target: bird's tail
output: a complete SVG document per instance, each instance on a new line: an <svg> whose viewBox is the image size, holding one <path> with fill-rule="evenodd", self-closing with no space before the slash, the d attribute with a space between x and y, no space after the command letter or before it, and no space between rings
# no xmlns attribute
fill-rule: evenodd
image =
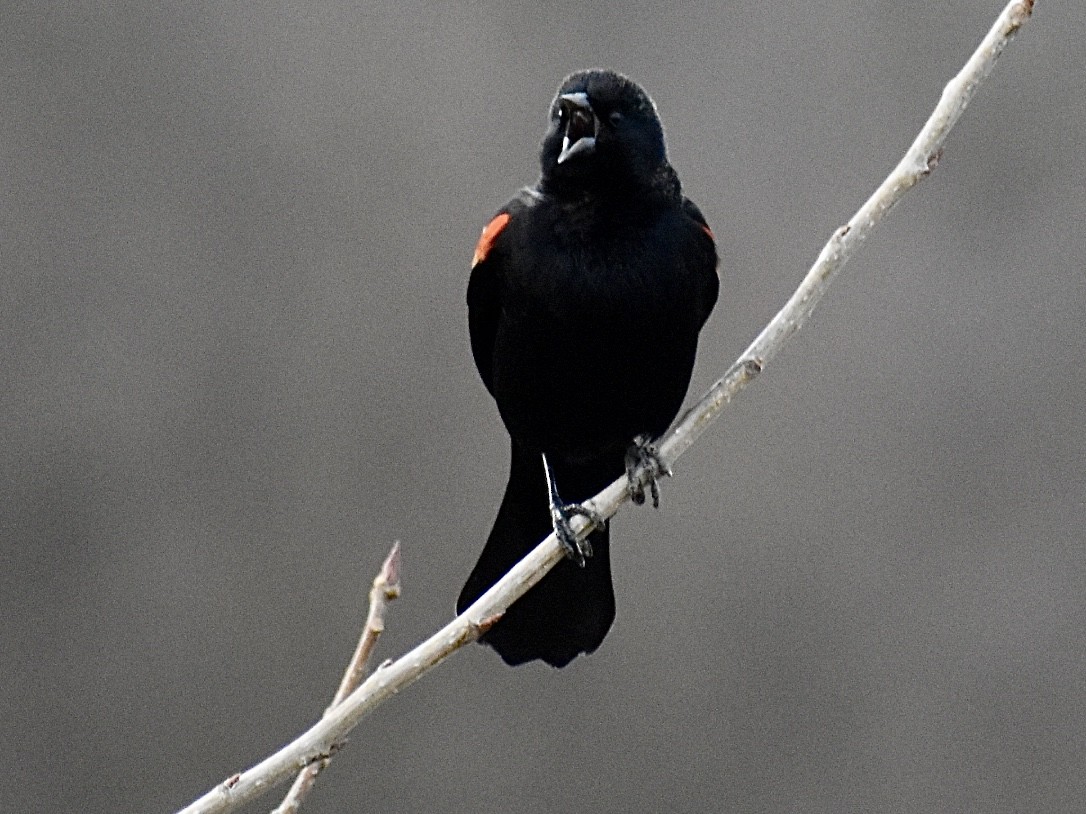
<svg viewBox="0 0 1086 814"><path fill-rule="evenodd" d="M583 568L566 558L505 612L504 616L482 637L510 666L539 659L561 668L581 653L592 653L604 639L615 617L615 604L609 560L609 530L605 527L589 536L593 552ZM513 442L509 483L483 553L458 597L457 612L462 612L546 536L552 530L543 464L540 453ZM590 498L622 472L621 460L614 466L565 466L551 460L556 484L564 500L574 502Z"/></svg>

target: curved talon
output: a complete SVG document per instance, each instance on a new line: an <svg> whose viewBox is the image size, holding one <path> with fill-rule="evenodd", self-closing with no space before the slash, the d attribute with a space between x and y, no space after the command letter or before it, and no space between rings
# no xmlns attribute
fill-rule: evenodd
<svg viewBox="0 0 1086 814"><path fill-rule="evenodd" d="M548 488L550 511L553 529L558 540L565 550L567 556L583 568L587 557L592 557L592 547L587 538L579 539L570 522L573 516L580 515L586 518L595 528L604 528L606 521L596 512L580 504L565 504L561 501L548 460L544 453L543 461Z"/></svg>
<svg viewBox="0 0 1086 814"><path fill-rule="evenodd" d="M626 452L627 489L632 501L639 506L645 503L645 485L649 486L654 509L659 507L659 477L671 476L672 472L660 456L657 448L648 435L641 434L635 437Z"/></svg>
<svg viewBox="0 0 1086 814"><path fill-rule="evenodd" d="M598 514L578 504L551 505L551 513L552 523L556 536L566 552L567 556L583 568L587 558L592 556L592 546L588 539L579 539L571 524L572 517L578 514L585 517L595 524L602 523Z"/></svg>

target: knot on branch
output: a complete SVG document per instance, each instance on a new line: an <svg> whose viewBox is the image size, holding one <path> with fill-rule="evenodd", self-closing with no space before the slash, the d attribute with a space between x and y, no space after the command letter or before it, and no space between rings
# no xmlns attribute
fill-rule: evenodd
<svg viewBox="0 0 1086 814"><path fill-rule="evenodd" d="M469 632L474 634L474 638L479 638L491 629L502 617L504 613L498 613L487 617L477 622L470 622Z"/></svg>
<svg viewBox="0 0 1086 814"><path fill-rule="evenodd" d="M941 145L935 151L929 154L925 162L925 165L921 172L921 176L926 176L932 173L937 166L943 155L944 149Z"/></svg>

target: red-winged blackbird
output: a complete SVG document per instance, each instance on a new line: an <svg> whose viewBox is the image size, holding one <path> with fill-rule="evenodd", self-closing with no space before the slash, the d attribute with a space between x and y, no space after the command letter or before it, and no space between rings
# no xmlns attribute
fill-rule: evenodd
<svg viewBox="0 0 1086 814"><path fill-rule="evenodd" d="M699 332L718 298L717 258L712 233L697 207L683 196L677 175L667 160L662 127L652 100L637 84L613 72L592 69L566 78L550 107L550 123L542 144L540 181L517 194L484 229L476 249L467 294L471 348L483 382L495 400L511 439L512 459L508 485L487 543L459 598L456 609L461 613L555 527L569 555L513 606L482 638L510 665L541 659L558 668L599 646L614 620L607 525L577 545L567 520L578 507L561 505L556 489L572 501L587 500L647 453L645 439L658 437L676 416L689 384Z"/></svg>

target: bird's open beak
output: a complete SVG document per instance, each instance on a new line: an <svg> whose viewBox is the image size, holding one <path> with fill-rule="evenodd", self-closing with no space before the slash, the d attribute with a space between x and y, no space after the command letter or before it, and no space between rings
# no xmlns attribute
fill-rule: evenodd
<svg viewBox="0 0 1086 814"><path fill-rule="evenodd" d="M595 149L598 132L598 121L591 107L586 92L562 94L559 98L559 104L567 113L567 125L562 144L562 149L557 161L559 165L574 157L589 154Z"/></svg>

